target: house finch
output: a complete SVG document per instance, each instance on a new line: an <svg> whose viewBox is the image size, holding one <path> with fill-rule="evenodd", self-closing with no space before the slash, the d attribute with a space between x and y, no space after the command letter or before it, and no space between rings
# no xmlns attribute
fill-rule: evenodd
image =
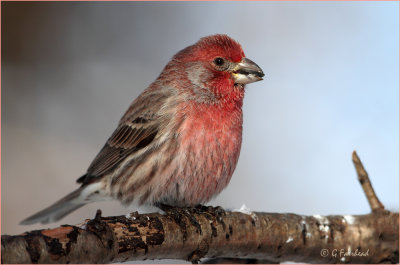
<svg viewBox="0 0 400 265"><path fill-rule="evenodd" d="M81 184L79 188L49 207L24 220L21 224L47 223L56 221L73 211L90 202L112 198L117 199L125 205L134 204L166 205L182 207L193 206L207 202L225 188L230 180L236 166L240 152L242 137L242 108L245 84L261 80L264 75L261 69L253 62L246 58L240 44L226 35L215 35L202 38L196 43L178 52L166 66L157 79L133 101L119 123L116 129L89 167L85 174L76 181Z"/></svg>

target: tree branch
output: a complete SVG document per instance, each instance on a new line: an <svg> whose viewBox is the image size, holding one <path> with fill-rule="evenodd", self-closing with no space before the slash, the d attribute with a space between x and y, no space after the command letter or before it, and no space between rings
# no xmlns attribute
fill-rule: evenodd
<svg viewBox="0 0 400 265"><path fill-rule="evenodd" d="M287 261L329 263L349 262L356 263L369 263L398 262L398 213L382 212L356 216L304 216L292 214L257 213L248 214L237 212L216 213L215 208L206 209L185 209L165 215L157 214L149 214L109 217L98 217L77 226L62 226L54 229L33 231L16 236L2 236L2 263L100 263L121 262L129 260L160 259L170 258L188 260L195 262L202 258L225 257L241 257L257 259L267 259L273 261ZM345 253L352 254L357 256L345 256Z"/></svg>
<svg viewBox="0 0 400 265"><path fill-rule="evenodd" d="M219 207L173 208L167 210L165 215L155 213L149 214L132 213L126 216L102 217L99 209L95 218L75 226L66 225L52 229L31 231L20 235L13 236L1 235L1 263L101 263L122 262L130 260L161 259L173 258L191 261L195 263L204 258L222 258L228 262L238 258L265 260L272 262L292 261L314 263L399 263L399 214L386 211L375 195L368 177L357 155L353 152L353 158L359 178L373 211L366 215L305 216L293 214L226 212Z"/></svg>
<svg viewBox="0 0 400 265"><path fill-rule="evenodd" d="M377 211L381 211L385 209L383 205L379 200L373 188L369 178L368 174L364 168L356 152L357 151L353 151L352 156L352 160L354 164L358 177L358 179L368 200L370 206L373 212Z"/></svg>

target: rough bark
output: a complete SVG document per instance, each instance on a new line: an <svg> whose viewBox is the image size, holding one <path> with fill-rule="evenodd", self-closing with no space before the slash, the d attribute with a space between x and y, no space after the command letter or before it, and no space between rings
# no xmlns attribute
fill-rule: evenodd
<svg viewBox="0 0 400 265"><path fill-rule="evenodd" d="M2 236L2 263L99 263L122 262L128 260L161 259L170 258L187 260L195 262L202 258L229 257L233 258L240 257L256 259L267 259L271 261L289 261L320 263L398 263L398 214L385 211L357 216L303 216L291 214L223 212L210 207L206 209L187 209L171 212L166 215L152 214L109 217L97 217L78 226L64 226L53 229L34 231L15 236Z"/></svg>
<svg viewBox="0 0 400 265"><path fill-rule="evenodd" d="M399 263L399 214L385 211L370 184L364 187L363 183L370 182L367 174L358 158L353 158L359 177L363 169L361 183L372 208L372 213L366 215L350 216L306 216L290 214L247 212L226 212L219 208L208 207L186 208L171 208L164 214L143 214L133 213L126 216L102 217L99 210L95 218L75 226L67 225L52 229L33 231L14 236L2 235L1 242L1 263L102 263L121 262L129 260L164 259L168 258L188 260L194 262L204 258L214 259L224 257L224 261L231 262L237 258L244 258L248 261L256 259L271 262L291 261L311 263Z"/></svg>

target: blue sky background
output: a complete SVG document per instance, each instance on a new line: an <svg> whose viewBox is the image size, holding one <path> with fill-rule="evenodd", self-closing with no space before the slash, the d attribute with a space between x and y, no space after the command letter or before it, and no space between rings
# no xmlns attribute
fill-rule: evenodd
<svg viewBox="0 0 400 265"><path fill-rule="evenodd" d="M241 43L247 57L256 62L265 72L266 80L248 85L244 105L244 125L243 144L238 166L229 186L210 204L232 209L245 205L252 210L271 212L290 212L302 214L365 214L371 211L358 181L351 160L351 153L355 148L366 168L378 196L389 210L399 211L399 3L395 2L204 2L139 3L135 2L103 3L95 2L43 3L2 2L2 233L11 234L48 226L21 227L17 222L52 203L77 187L75 180L84 173L91 161L114 130L120 117L134 98L156 78L169 59L179 50L197 41L200 37L216 33L226 33ZM66 223L78 223L85 218L93 217L97 208L102 208L104 215L124 214L128 211L115 202L106 202L84 207L55 225Z"/></svg>

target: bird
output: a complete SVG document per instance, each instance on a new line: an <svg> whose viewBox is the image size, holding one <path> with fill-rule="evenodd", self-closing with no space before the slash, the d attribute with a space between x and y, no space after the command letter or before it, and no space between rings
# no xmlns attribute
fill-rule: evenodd
<svg viewBox="0 0 400 265"><path fill-rule="evenodd" d="M191 207L206 203L218 194L228 185L237 164L242 143L243 115L242 108L246 84L263 80L264 74L261 68L254 62L246 57L240 44L226 34L216 34L200 38L196 43L181 50L172 57L155 81L148 86L130 105L120 120L117 127L90 165L84 175L76 180L80 187L45 209L23 220L20 224L27 225L38 223L46 224L57 221L73 211L91 202L113 199L118 200L125 206L134 205L165 205L173 207Z"/></svg>

